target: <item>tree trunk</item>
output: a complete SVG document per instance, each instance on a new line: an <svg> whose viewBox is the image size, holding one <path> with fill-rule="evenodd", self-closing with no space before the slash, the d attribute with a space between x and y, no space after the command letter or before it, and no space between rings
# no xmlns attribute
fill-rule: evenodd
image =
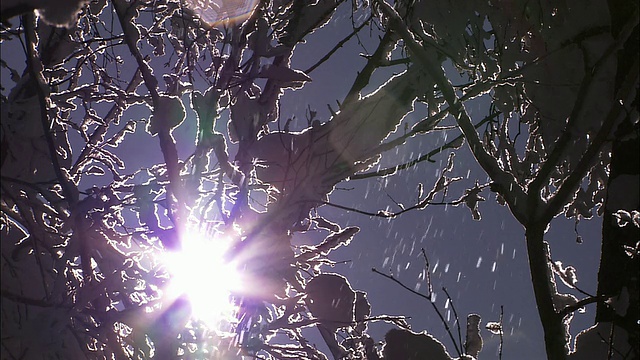
<svg viewBox="0 0 640 360"><path fill-rule="evenodd" d="M596 322L612 322L626 329L629 333L629 342L637 344L639 340L637 322L640 317L638 270L640 266L638 256L633 257L626 253L625 246L633 249L640 238L640 229L632 224L628 224L623 227L618 226L614 213L619 210L640 211L638 199L638 180L640 172L640 139L638 135L638 124L633 125L629 122L625 121L618 129L613 145L609 181L607 187L607 197L603 222L601 257L598 278L597 296L605 296L610 298L627 297L629 301L619 305L617 309L613 306L602 302L598 303L596 314ZM623 293L626 288L627 294ZM626 135L627 139L622 138Z"/></svg>
<svg viewBox="0 0 640 360"><path fill-rule="evenodd" d="M621 306L616 307L602 302L597 303L596 322L612 322L628 331L630 345L636 352L634 356L638 357L638 343L640 339L637 322L640 317L638 270L640 263L638 256L633 257L626 253L625 246L635 248L640 236L640 229L632 224L622 227L618 226L614 213L619 210L640 211L640 201L638 197L638 182L640 174L640 136L638 123L634 123L633 119L627 116L615 131L611 154L610 170L603 222L601 257L598 278L597 295L615 298L628 296L628 303L624 304L626 310ZM618 67L615 81L617 90L621 85L637 58L639 49L639 32L637 26L618 54ZM638 8L637 1L630 0L609 1L612 24L612 35L617 36L622 26ZM638 109L638 94L636 100L628 107ZM627 294L623 293L626 288Z"/></svg>
<svg viewBox="0 0 640 360"><path fill-rule="evenodd" d="M555 288L553 283L552 274L548 264L548 252L547 245L544 241L544 234L547 224L541 223L535 223L526 225L526 238L530 272L539 316L543 327L545 344L547 356L548 360L557 360L566 359L567 351L566 331L562 321L562 317L556 310L553 303L553 299Z"/></svg>

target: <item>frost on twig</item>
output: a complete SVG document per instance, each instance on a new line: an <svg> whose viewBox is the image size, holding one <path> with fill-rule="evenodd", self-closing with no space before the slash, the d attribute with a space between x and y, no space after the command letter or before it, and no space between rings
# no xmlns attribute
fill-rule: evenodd
<svg viewBox="0 0 640 360"><path fill-rule="evenodd" d="M554 273L555 273L554 264L551 260L551 256L548 242L544 242L545 253L547 261L549 277L548 276L549 281L548 285L552 296L553 305L556 313L562 313L564 309L574 305L578 303L578 299L574 296L570 294L559 293L556 285ZM574 315L572 311L571 313L565 314L562 320L562 324L564 328L565 343L565 347L568 353L571 336L569 329ZM567 274L567 282L571 284L571 279ZM566 268L564 268L565 272L562 274L566 274Z"/></svg>
<svg viewBox="0 0 640 360"><path fill-rule="evenodd" d="M476 314L469 314L467 317L466 340L464 346L466 354L474 357L478 357L479 352L483 349L483 342L482 338L480 334L480 329L481 317Z"/></svg>
<svg viewBox="0 0 640 360"><path fill-rule="evenodd" d="M176 96L160 95L159 99L154 109L146 130L153 136L154 136L163 131L167 131L170 133L183 122L186 116L184 105L180 99Z"/></svg>
<svg viewBox="0 0 640 360"><path fill-rule="evenodd" d="M475 186L473 188L465 190L465 192L461 198L457 201L465 202L463 203L469 208L472 213L473 219L477 221L481 221L481 216L480 212L478 208L479 202L486 201L484 197L480 196L480 192L488 185L480 185L476 182Z"/></svg>
<svg viewBox="0 0 640 360"><path fill-rule="evenodd" d="M303 262L324 258L332 251L341 246L347 246L360 229L354 226L343 229L333 233L325 238L321 243L316 246L308 246L304 245L300 247L302 253L296 257L296 261Z"/></svg>
<svg viewBox="0 0 640 360"><path fill-rule="evenodd" d="M572 266L568 266L564 267L561 261L557 261L553 262L550 261L553 271L560 279L565 285L571 288L575 288L577 281L576 269Z"/></svg>
<svg viewBox="0 0 640 360"><path fill-rule="evenodd" d="M495 335L499 335L503 333L503 329L501 324L498 322L487 322L487 324L485 326L486 329L490 332Z"/></svg>
<svg viewBox="0 0 640 360"><path fill-rule="evenodd" d="M625 210L619 210L612 213L615 218L618 227L624 227L630 225L640 228L640 211L636 210L629 211Z"/></svg>

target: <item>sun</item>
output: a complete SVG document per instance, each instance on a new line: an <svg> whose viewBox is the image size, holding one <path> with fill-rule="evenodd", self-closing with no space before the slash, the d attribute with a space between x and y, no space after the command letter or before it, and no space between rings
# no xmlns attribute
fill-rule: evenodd
<svg viewBox="0 0 640 360"><path fill-rule="evenodd" d="M240 290L241 283L240 274L234 261L228 259L224 256L228 252L231 242L228 237L209 237L197 231L192 231L182 237L182 248L178 251L171 251L166 254L164 261L168 271L171 275L171 279L166 289L166 295L175 298L186 295L192 308L192 317L203 322L213 328L218 328L223 320L229 321L234 315L236 308L230 296Z"/></svg>

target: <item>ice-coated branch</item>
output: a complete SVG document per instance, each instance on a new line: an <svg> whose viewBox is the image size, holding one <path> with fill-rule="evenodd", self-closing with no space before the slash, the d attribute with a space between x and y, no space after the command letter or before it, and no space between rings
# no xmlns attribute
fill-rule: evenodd
<svg viewBox="0 0 640 360"><path fill-rule="evenodd" d="M171 134L172 127L167 121L182 121L182 119L166 119L171 116L179 116L178 111L172 111L177 108L176 101L182 103L180 99L160 95L158 89L158 82L153 74L153 70L139 50L137 44L140 39L140 33L134 22L138 15L137 4L130 4L123 0L114 0L113 4L124 33L126 43L130 52L138 64L138 69L141 73L145 85L151 95L154 113L150 122L152 127L154 120L157 124L157 133L170 181L169 192L175 197L177 212L172 220L179 228L183 226L180 220L186 219L186 210L183 202L180 177L179 159L175 142Z"/></svg>
<svg viewBox="0 0 640 360"><path fill-rule="evenodd" d="M154 104L158 101L159 97L158 88L158 82L153 74L153 70L140 52L137 45L140 38L140 33L134 22L138 15L138 10L135 3L130 4L124 0L114 0L113 5L123 30L125 41L132 55L137 62L139 71L141 71L144 82L153 100Z"/></svg>
<svg viewBox="0 0 640 360"><path fill-rule="evenodd" d="M46 83L43 77L43 65L40 56L37 52L38 38L36 31L35 24L36 20L33 14L25 15L25 30L28 41L27 47L27 68L38 98L40 111L40 119L53 168L56 177L60 183L66 201L72 206L78 201L79 195L77 188L63 172L62 167L58 158L58 152L50 129L53 120L49 118L48 107L49 87Z"/></svg>
<svg viewBox="0 0 640 360"><path fill-rule="evenodd" d="M103 141L111 123L121 115L125 110L117 103L112 106L112 107L107 114L104 120L94 131L72 167L69 173L74 174L85 164L86 160L90 154L99 143ZM124 91L128 94L134 93L143 80L141 76L140 70L137 70Z"/></svg>
<svg viewBox="0 0 640 360"><path fill-rule="evenodd" d="M636 54L635 61L616 96L615 100L601 127L581 158L575 168L562 184L550 200L542 215L541 221L549 222L568 203L580 184L582 180L592 166L598 154L609 137L612 130L623 110L625 104L632 100L629 97L634 95L634 89L637 87L639 74L638 69L639 65L637 52Z"/></svg>
<svg viewBox="0 0 640 360"><path fill-rule="evenodd" d="M365 173L360 173L355 175L350 178L351 180L362 179L373 177L392 175L401 170L410 168L424 161L435 162L431 158L447 149L453 148L455 149L461 146L464 140L464 134L461 134L445 144L432 150L428 153L408 162L387 168ZM438 114L429 117L416 124L412 130L406 134L398 138L382 144L374 151L377 154L393 149L403 143L405 139L414 136L422 131L419 128L420 123L430 121L440 116L441 112L443 117L449 110L445 109ZM474 125L476 129L490 121L501 114L499 111L486 117L478 123Z"/></svg>
<svg viewBox="0 0 640 360"><path fill-rule="evenodd" d="M597 74L603 69L607 62L624 44L638 24L638 10L625 26L615 42L609 46L591 69L586 72L577 95L576 100L564 130L560 138L556 141L555 146L533 181L529 186L529 194L539 194L543 186L548 182L551 172L555 169L573 137L574 129L583 116L583 109L588 98L589 92L594 85L594 80ZM605 119L596 136L569 177L562 185L563 191L558 191L543 213L543 218L551 220L568 200L578 183L584 176L588 170L594 158L609 134L620 113L621 107L619 101L627 102L627 98L636 81L638 64L636 59L636 63L631 69L632 73L627 76L623 87L616 95L612 108Z"/></svg>
<svg viewBox="0 0 640 360"><path fill-rule="evenodd" d="M378 68L387 58L390 54L394 46L397 41L397 37L393 35L390 31L387 31L382 38L381 38L377 48L372 55L368 57L367 64L358 74L351 88L342 103L345 104L358 100L362 89L367 86L372 75L376 68Z"/></svg>
<svg viewBox="0 0 640 360"><path fill-rule="evenodd" d="M388 19L390 28L398 33L415 58L416 64L429 74L442 93L450 108L450 112L455 118L465 137L474 156L485 171L499 187L513 214L520 223L525 224L529 221L529 215L526 208L527 196L523 189L517 182L514 176L501 168L496 159L485 150L480 139L462 102L455 93L454 89L440 65L428 54L426 49L417 41L407 28L397 12L385 0L377 0L383 13Z"/></svg>

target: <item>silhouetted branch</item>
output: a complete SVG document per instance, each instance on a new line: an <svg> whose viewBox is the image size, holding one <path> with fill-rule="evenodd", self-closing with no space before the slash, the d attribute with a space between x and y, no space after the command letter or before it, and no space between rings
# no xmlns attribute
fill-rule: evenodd
<svg viewBox="0 0 640 360"><path fill-rule="evenodd" d="M416 295L429 301L429 302L439 317L447 332L459 356L461 356L461 352L459 347L455 339L447 322L433 300L432 293L428 296L425 295L410 288L403 283L397 279L392 275L388 275L381 272L374 268L371 268L373 272L386 278L394 282L399 285L403 288Z"/></svg>
<svg viewBox="0 0 640 360"><path fill-rule="evenodd" d="M618 37L614 43L610 45L592 68L586 70L572 110L563 132L535 178L529 186L529 191L537 194L548 180L550 175L557 165L574 135L574 127L579 123L583 116L584 106L596 75L601 70L608 60L625 42L638 23L638 14L636 10L635 16L626 24L623 32ZM637 64L631 68L632 73L626 77L625 83L618 93L610 111L597 135L576 168L572 173L581 180L585 171L583 162L590 164L593 158L602 145L603 140L598 138L607 137L620 111L621 105L616 101L628 98L629 90L637 80ZM562 194L555 203L564 205L567 197L566 190L561 193L559 189L556 194ZM576 181L567 179L563 184L562 188L573 188ZM550 213L559 209L558 204L552 204L553 199L545 213ZM545 214L545 218L549 218L549 214Z"/></svg>
<svg viewBox="0 0 640 360"><path fill-rule="evenodd" d="M381 39L379 44L373 55L367 57L368 61L364 68L358 74L351 88L343 101L343 105L344 105L357 100L363 88L367 86L372 75L375 69L379 67L381 62L385 60L393 48L393 44L397 41L396 36L387 31Z"/></svg>
<svg viewBox="0 0 640 360"><path fill-rule="evenodd" d="M430 263L426 254L426 252L423 247L422 249L421 247L421 253L425 261L425 279L424 279L427 285L427 290L430 298L432 296L433 292L431 279L430 274Z"/></svg>
<svg viewBox="0 0 640 360"><path fill-rule="evenodd" d="M398 33L412 53L417 64L432 77L450 108L450 112L455 118L467 141L472 152L480 165L494 181L500 184L502 188L510 190L502 194L508 204L514 216L523 224L527 223L529 216L525 208L526 200L526 194L513 175L502 169L495 158L487 152L482 143L461 100L457 95L452 85L446 76L443 69L427 54L427 50L420 44L416 40L407 28L398 14L385 0L377 0L381 10L388 19L390 27Z"/></svg>
<svg viewBox="0 0 640 360"><path fill-rule="evenodd" d="M23 21L28 42L26 46L28 58L27 61L27 70L28 70L39 101L40 120L55 175L59 182L65 199L71 207L78 201L79 194L76 187L67 177L63 172L58 157L58 152L51 132L53 120L49 119L48 108L49 108L47 99L50 95L43 89L50 89L44 78L42 73L43 65L37 50L38 38L36 33L35 24L36 21L33 13L25 16Z"/></svg>
<svg viewBox="0 0 640 360"><path fill-rule="evenodd" d="M503 309L504 305L501 305L500 310L500 315L499 319L500 329L499 335L500 339L499 350L499 360L502 360L503 346L504 331L503 316L504 314Z"/></svg>
<svg viewBox="0 0 640 360"><path fill-rule="evenodd" d="M606 296L596 296L592 297L588 297L580 300L577 303L567 306L560 311L560 316L564 317L584 307L589 304L593 303L602 302L606 301Z"/></svg>
<svg viewBox="0 0 640 360"><path fill-rule="evenodd" d="M0 294L2 297L17 303L34 306L41 307L55 307L59 305L57 305L44 300L34 299L26 297L25 296L13 293L7 290L1 289Z"/></svg>
<svg viewBox="0 0 640 360"><path fill-rule="evenodd" d="M431 158L446 149L453 148L462 141L465 135L461 134L460 135L443 145L418 158L403 164L387 168L372 172L357 174L350 177L350 179L354 180L380 176L385 176L394 174L398 171L410 168L421 162L425 161L434 162ZM419 122L411 131L404 135L387 143L381 145L376 151L376 153L380 153L392 149L401 144L404 143L404 140L415 135L421 131L418 130ZM497 112L486 117L475 125L476 129L490 121L502 113ZM437 114L421 121L421 122L430 121L435 118L446 115L448 108L441 111Z"/></svg>
<svg viewBox="0 0 640 360"><path fill-rule="evenodd" d="M269 324L268 328L273 330L288 329L290 330L308 327L314 325L325 323L331 323L339 325L342 327L353 326L361 323L381 321L393 323L399 325L407 321L405 320L412 318L409 316L399 316L382 315L378 316L367 317L362 320L352 322L348 322L331 320L326 320L319 318L311 318L293 322L287 322L285 323L279 319Z"/></svg>
<svg viewBox="0 0 640 360"><path fill-rule="evenodd" d="M138 65L138 70L141 72L144 83L151 96L154 110L155 113L161 108L160 101L162 101L158 89L158 80L154 77L152 68L147 61L142 55L137 45L139 38L139 31L131 20L135 17L128 12L132 11L137 12L135 8L136 4L129 4L121 0L115 0L113 4L124 33L126 43L131 54L135 59ZM177 216L175 219L170 211L168 215L176 226L180 228L184 226L181 220L186 220L186 211L182 196L180 176L179 159L176 145L171 134L171 129L168 124L160 124L158 134L161 149L167 169L170 181L169 190L176 199L176 206ZM154 116L167 116L170 114L164 114L154 113Z"/></svg>
<svg viewBox="0 0 640 360"><path fill-rule="evenodd" d="M99 141L104 140L104 137L107 132L112 121L120 116L124 110L121 105L116 103L111 108L104 119L103 123L98 125L89 138L89 140L77 158L75 163L71 168L70 173L75 174L94 148L96 145L97 147ZM135 73L124 91L128 94L134 93L141 83L142 79L140 70L138 69Z"/></svg>
<svg viewBox="0 0 640 360"><path fill-rule="evenodd" d="M303 72L307 75L329 59L335 52L339 49L354 36L363 28L367 25L372 18L373 14L371 14L359 27L354 28L352 32L340 41L326 54L317 62Z"/></svg>
<svg viewBox="0 0 640 360"><path fill-rule="evenodd" d="M461 199L449 202L425 202L423 201L417 204L394 213L382 210L375 213L362 210L355 208L337 204L326 201L319 202L322 204L326 205L340 209L357 213L373 217L388 218L394 218L402 214L412 210L418 209L422 209L428 205L448 205L455 206L465 202Z"/></svg>
<svg viewBox="0 0 640 360"><path fill-rule="evenodd" d="M631 68L630 73L626 75L625 79L613 102L610 110L600 128L578 163L571 173L565 180L550 200L540 220L547 222L551 221L573 195L577 189L580 183L593 164L594 160L604 144L608 139L611 132L621 113L624 108L622 104L627 104L629 96L633 96L634 88L637 86L639 73L638 54L636 53L634 64ZM549 164L549 159L545 164Z"/></svg>
<svg viewBox="0 0 640 360"><path fill-rule="evenodd" d="M456 322L457 331L458 333L458 340L460 344L463 344L461 334L461 329L459 317L452 299L446 288L447 287L441 287L444 292L452 309Z"/></svg>

